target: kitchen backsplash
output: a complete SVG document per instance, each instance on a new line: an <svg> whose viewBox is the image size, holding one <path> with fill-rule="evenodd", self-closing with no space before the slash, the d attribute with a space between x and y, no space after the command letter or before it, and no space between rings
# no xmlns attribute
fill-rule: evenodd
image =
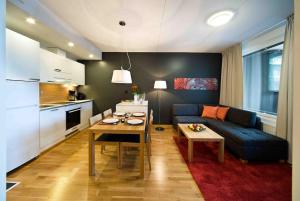
<svg viewBox="0 0 300 201"><path fill-rule="evenodd" d="M40 104L50 103L63 101L67 101L68 99L68 92L69 90L73 90L77 89L73 86L65 84L56 84L40 83Z"/></svg>

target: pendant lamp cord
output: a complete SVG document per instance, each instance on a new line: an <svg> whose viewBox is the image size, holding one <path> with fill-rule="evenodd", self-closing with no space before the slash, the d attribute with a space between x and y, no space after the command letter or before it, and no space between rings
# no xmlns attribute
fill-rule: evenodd
<svg viewBox="0 0 300 201"><path fill-rule="evenodd" d="M128 52L126 50L126 54L128 58L129 64L129 68L127 70L129 71L131 68L131 62L130 57ZM127 49L127 48L126 47L126 49Z"/></svg>

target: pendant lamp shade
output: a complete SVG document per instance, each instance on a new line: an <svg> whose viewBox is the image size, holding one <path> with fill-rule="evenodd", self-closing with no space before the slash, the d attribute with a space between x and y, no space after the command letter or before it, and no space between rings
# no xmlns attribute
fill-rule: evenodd
<svg viewBox="0 0 300 201"><path fill-rule="evenodd" d="M132 82L131 74L130 71L126 70L122 70L124 69L120 70L115 70L114 69L112 78L111 82L114 83L131 84Z"/></svg>

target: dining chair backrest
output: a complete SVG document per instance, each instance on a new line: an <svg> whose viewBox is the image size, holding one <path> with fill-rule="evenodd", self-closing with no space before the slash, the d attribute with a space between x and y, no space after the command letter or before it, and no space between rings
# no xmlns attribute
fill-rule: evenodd
<svg viewBox="0 0 300 201"><path fill-rule="evenodd" d="M104 111L103 114L104 118L110 115L112 115L112 109L111 108L109 109Z"/></svg>
<svg viewBox="0 0 300 201"><path fill-rule="evenodd" d="M102 120L102 114L100 113L96 115L91 117L89 120L90 122L90 126L94 125L95 124L101 120Z"/></svg>
<svg viewBox="0 0 300 201"><path fill-rule="evenodd" d="M153 110L151 110L149 118L148 129L148 134L151 134L151 131L153 123Z"/></svg>

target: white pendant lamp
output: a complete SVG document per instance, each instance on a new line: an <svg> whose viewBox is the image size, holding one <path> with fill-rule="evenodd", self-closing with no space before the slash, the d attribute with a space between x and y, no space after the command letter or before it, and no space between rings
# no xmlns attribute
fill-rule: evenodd
<svg viewBox="0 0 300 201"><path fill-rule="evenodd" d="M122 70L114 70L113 73L111 82L114 83L129 84L133 83L132 82L131 74L129 70L125 70L121 69Z"/></svg>
<svg viewBox="0 0 300 201"><path fill-rule="evenodd" d="M130 58L128 52L126 52L126 53L128 60L129 64L129 68L126 70L125 71L121 65L121 70L114 70L113 73L111 82L113 83L126 84L132 84L132 80L130 71L129 71L131 68L131 63ZM126 25L125 21L120 21L119 24L122 28L123 27Z"/></svg>

